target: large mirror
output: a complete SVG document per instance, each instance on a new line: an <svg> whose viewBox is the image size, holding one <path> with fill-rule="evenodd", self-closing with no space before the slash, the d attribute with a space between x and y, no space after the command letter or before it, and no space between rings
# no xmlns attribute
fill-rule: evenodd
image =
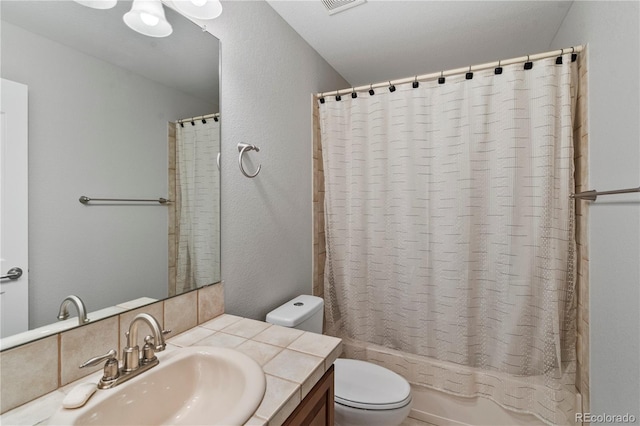
<svg viewBox="0 0 640 426"><path fill-rule="evenodd" d="M81 298L92 320L220 281L219 172L216 162L219 149L219 40L165 5L165 14L174 32L165 38L146 37L128 28L121 17L131 9L131 1L120 0L114 8L106 10L93 9L72 1L1 1L2 151L2 232L2 275L12 266L22 266L25 274L18 280L3 279L1 292L3 323L2 350L58 331L63 323L76 327L79 319L57 320L61 304L70 294ZM17 184L4 145L11 142L8 131L17 126L9 110L8 87L15 84L26 89L28 101L28 191L17 202L28 206L28 243L28 266L12 264L10 245L4 241L14 223L7 223L5 188ZM25 300L10 297L9 285L28 289ZM7 314L28 319L26 325L12 329L3 326L14 322ZM95 201L99 199L155 200L168 197L169 203L142 201ZM194 162L207 169L203 175L188 169ZM70 317L77 317L76 308L69 304ZM84 204L79 201L81 195L93 199Z"/></svg>

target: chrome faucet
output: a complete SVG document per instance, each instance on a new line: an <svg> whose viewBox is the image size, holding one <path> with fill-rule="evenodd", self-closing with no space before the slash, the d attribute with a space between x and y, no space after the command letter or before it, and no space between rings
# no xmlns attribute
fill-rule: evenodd
<svg viewBox="0 0 640 426"><path fill-rule="evenodd" d="M60 306L58 316L57 318L59 321L69 319L69 313L68 308L70 304L75 305L78 312L78 317L79 325L83 325L90 321L87 317L86 308L83 302L79 297L74 295L70 295L64 299Z"/></svg>
<svg viewBox="0 0 640 426"><path fill-rule="evenodd" d="M163 351L166 346L164 339L164 334L158 321L152 316L146 313L142 313L135 316L129 326L129 330L126 334L127 338L127 345L123 350L123 370L129 372L134 371L140 367L140 363L147 364L156 360L154 353L156 351ZM139 351L139 346L137 345L138 325L140 321L147 323L152 330L153 336L146 336L142 357L140 357Z"/></svg>
<svg viewBox="0 0 640 426"><path fill-rule="evenodd" d="M164 336L172 331L170 330L163 330L157 320L153 316L146 313L140 313L134 317L129 326L129 330L126 334L127 338L127 346L123 349L122 364L120 368L117 358L117 352L113 349L103 355L91 359L82 364L79 368L98 365L101 361L106 361L104 368L103 375L98 384L98 389L108 389L116 386L158 365L159 361L154 352L163 351L166 347ZM141 355L139 346L137 344L137 337L138 325L140 321L145 322L152 329L152 335L146 336L144 340L145 343Z"/></svg>

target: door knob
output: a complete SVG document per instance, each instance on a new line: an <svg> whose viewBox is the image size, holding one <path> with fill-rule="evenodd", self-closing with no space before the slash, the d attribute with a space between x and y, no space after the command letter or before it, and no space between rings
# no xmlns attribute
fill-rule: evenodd
<svg viewBox="0 0 640 426"><path fill-rule="evenodd" d="M10 268L6 275L0 276L0 279L7 279L16 280L21 277L23 273L22 269L18 267Z"/></svg>

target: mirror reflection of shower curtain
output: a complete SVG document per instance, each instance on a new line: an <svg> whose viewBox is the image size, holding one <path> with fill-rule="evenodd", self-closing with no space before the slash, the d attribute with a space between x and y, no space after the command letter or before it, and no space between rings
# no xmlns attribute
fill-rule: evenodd
<svg viewBox="0 0 640 426"><path fill-rule="evenodd" d="M329 96L319 107L325 179L325 206L326 240L325 293L328 332L343 338L366 342L449 364L450 368L432 367L427 363L419 374L424 385L465 396L484 395L510 409L532 413L548 423L563 423L572 416L570 389L575 390L575 259L573 193L573 115L576 101L577 67L566 54L563 65L556 65L554 58L537 61L531 70L523 70L522 64L505 66L503 75L494 75L493 69L475 72L472 81L461 75L448 77L444 85L428 80L415 89L410 85L398 86L394 94L382 89L373 96L345 97L340 102ZM495 372L518 378L519 385L506 385Z"/></svg>
<svg viewBox="0 0 640 426"><path fill-rule="evenodd" d="M176 127L176 211L177 234L176 285L177 294L220 281L220 219L219 186L220 176L216 161L220 144L220 123L210 119L203 123L199 120Z"/></svg>

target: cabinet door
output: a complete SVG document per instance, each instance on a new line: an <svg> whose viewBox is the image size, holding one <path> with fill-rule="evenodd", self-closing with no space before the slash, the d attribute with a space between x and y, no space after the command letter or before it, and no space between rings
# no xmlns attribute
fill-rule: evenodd
<svg viewBox="0 0 640 426"><path fill-rule="evenodd" d="M334 422L334 368L333 364L284 423L284 426L333 426Z"/></svg>

